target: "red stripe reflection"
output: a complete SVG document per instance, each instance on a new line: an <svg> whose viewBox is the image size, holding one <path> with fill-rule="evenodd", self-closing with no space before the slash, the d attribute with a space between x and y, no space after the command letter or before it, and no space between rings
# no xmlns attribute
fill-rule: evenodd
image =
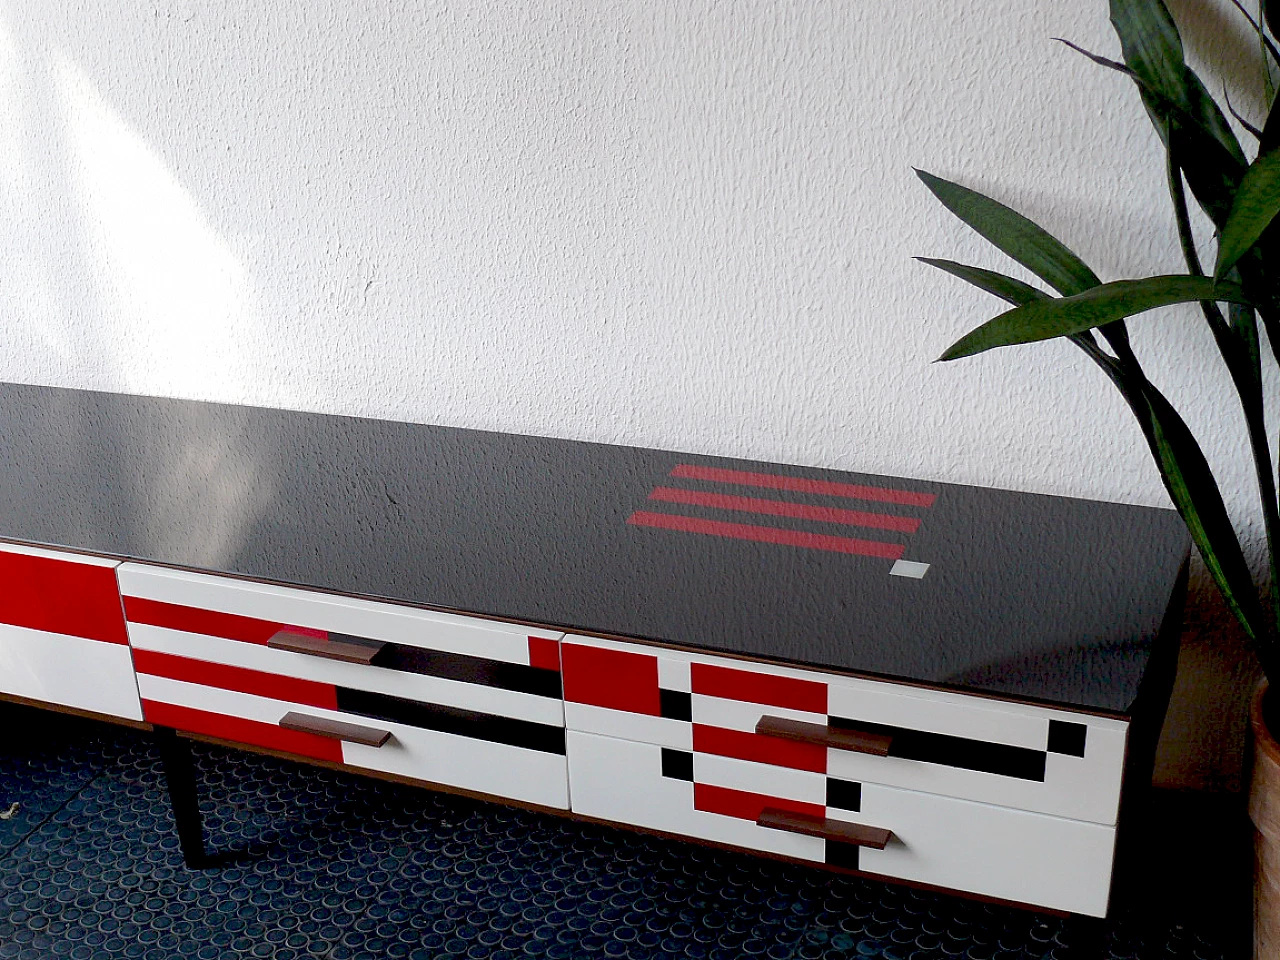
<svg viewBox="0 0 1280 960"><path fill-rule="evenodd" d="M648 499L742 512L746 512L889 530L907 533L915 533L921 521L916 518L793 503L778 500L747 497L657 486Z"/></svg>
<svg viewBox="0 0 1280 960"><path fill-rule="evenodd" d="M673 515L637 511L626 521L630 524L737 539L778 544L839 553L878 557L888 559L900 559L904 552L904 545L817 534L760 526L713 521Z"/></svg>
<svg viewBox="0 0 1280 960"><path fill-rule="evenodd" d="M684 464L679 464L670 472L672 477L734 484L805 493L809 493L924 507L931 507L937 496L933 494L907 491L829 481Z"/></svg>

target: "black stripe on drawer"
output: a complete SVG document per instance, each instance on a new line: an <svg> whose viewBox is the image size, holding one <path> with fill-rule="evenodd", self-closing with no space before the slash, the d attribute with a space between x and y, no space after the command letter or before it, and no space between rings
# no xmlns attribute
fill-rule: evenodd
<svg viewBox="0 0 1280 960"><path fill-rule="evenodd" d="M340 711L460 736L561 755L565 754L565 730L560 727L435 704L427 704L388 695L337 687L337 706Z"/></svg>
<svg viewBox="0 0 1280 960"><path fill-rule="evenodd" d="M826 805L854 812L860 811L861 791L861 783L845 781L834 778L827 778Z"/></svg>
<svg viewBox="0 0 1280 960"><path fill-rule="evenodd" d="M664 718L682 721L692 721L691 693L670 690L659 688L659 697L660 715Z"/></svg>
<svg viewBox="0 0 1280 960"><path fill-rule="evenodd" d="M1077 757L1084 757L1088 727L1084 724L1066 721L1050 720L1047 747L1048 752L1062 754Z"/></svg>
<svg viewBox="0 0 1280 960"><path fill-rule="evenodd" d="M885 734L893 737L888 756L938 764L1040 782L1045 780L1046 752L1038 750L886 725L829 717L829 726Z"/></svg>
<svg viewBox="0 0 1280 960"><path fill-rule="evenodd" d="M372 659L372 665L385 668L557 699L562 697L560 672L518 664L449 652L436 651L402 644L389 643Z"/></svg>
<svg viewBox="0 0 1280 960"><path fill-rule="evenodd" d="M663 777L693 782L693 753L666 748L661 749L661 771Z"/></svg>
<svg viewBox="0 0 1280 960"><path fill-rule="evenodd" d="M841 867L855 870L859 869L859 849L857 845L830 840L826 840L825 861L827 865Z"/></svg>

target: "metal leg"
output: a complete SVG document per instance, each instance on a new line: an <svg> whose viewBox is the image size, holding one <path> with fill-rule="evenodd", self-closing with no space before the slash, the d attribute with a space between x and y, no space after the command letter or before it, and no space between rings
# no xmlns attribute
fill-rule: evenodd
<svg viewBox="0 0 1280 960"><path fill-rule="evenodd" d="M156 727L154 731L155 741L160 752L170 800L185 864L190 868L196 869L208 866L210 862L205 850L201 817L199 810L195 770L189 742L168 728Z"/></svg>

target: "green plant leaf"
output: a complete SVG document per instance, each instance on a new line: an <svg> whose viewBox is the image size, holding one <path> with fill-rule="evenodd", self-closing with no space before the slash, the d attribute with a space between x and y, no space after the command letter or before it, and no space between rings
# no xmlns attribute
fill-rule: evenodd
<svg viewBox="0 0 1280 960"><path fill-rule="evenodd" d="M1073 296L1043 300L1017 307L998 316L972 331L949 348L940 359L951 360L980 353L997 347L1038 341L1078 333L1156 308L1184 302L1213 301L1249 303L1238 283L1216 282L1208 278L1183 275L1173 275L1107 283Z"/></svg>
<svg viewBox="0 0 1280 960"><path fill-rule="evenodd" d="M916 259L960 278L985 291L1003 299L1012 304L1019 305L1038 300L1051 298L1048 294L1017 279L995 272L947 260L920 257Z"/></svg>
<svg viewBox="0 0 1280 960"><path fill-rule="evenodd" d="M1247 162L1238 142L1225 117L1196 74L1186 66L1183 45L1174 20L1162 0L1110 0L1111 22L1121 42L1125 63L1148 89L1173 104L1213 138L1242 167Z"/></svg>
<svg viewBox="0 0 1280 960"><path fill-rule="evenodd" d="M921 170L915 170L920 179L949 210L991 243L1064 295L1072 295L1098 285L1101 281L1083 261L1059 241L1033 222L1010 208L979 193Z"/></svg>
<svg viewBox="0 0 1280 960"><path fill-rule="evenodd" d="M1231 211L1220 236L1215 276L1221 279L1257 241L1280 209L1280 150L1260 155L1248 169L1237 190Z"/></svg>

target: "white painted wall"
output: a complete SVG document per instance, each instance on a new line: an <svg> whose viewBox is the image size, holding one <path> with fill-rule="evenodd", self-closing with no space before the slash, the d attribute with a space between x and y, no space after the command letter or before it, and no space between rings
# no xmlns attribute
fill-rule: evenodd
<svg viewBox="0 0 1280 960"><path fill-rule="evenodd" d="M910 171L914 164L991 192L1054 229L1106 279L1180 269L1158 149L1129 84L1049 40L1060 35L1117 56L1103 0L932 3L921 0L587 0L390 2L2 0L0 13L0 379L337 412L654 446L1154 504L1168 502L1134 425L1102 376L1065 343L1006 351L958 364L930 365L943 348L999 305L910 259L917 253L1003 266L934 202ZM1197 315L1172 311L1134 324L1155 375L1204 432L1242 525L1255 528L1234 404ZM1232 82L1237 105L1257 117L1261 95L1241 65L1253 55L1242 30L1222 28L1221 4L1181 0L1192 47Z"/></svg>

